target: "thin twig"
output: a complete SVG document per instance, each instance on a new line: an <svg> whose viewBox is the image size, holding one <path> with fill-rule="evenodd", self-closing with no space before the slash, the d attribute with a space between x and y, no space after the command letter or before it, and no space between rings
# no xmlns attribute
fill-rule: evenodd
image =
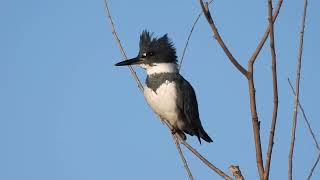
<svg viewBox="0 0 320 180"><path fill-rule="evenodd" d="M296 95L294 99L294 103L293 120L292 132L291 136L291 140L289 156L288 160L289 165L288 170L288 179L291 180L292 180L292 164L294 148L295 140L296 128L297 118L298 106L299 92L300 78L301 66L303 47L303 41L304 33L305 21L307 10L307 0L305 0L304 3L304 7L302 19L301 23L300 40L300 44L298 57L297 68L296 87Z"/></svg>
<svg viewBox="0 0 320 180"><path fill-rule="evenodd" d="M120 50L122 54L125 59L128 59L125 52L123 48L120 40L117 34L114 23L113 22L112 18L108 5L108 0L104 0L105 4L105 6L109 20L110 24L112 28L112 32L118 45ZM187 172L190 179L192 180L193 178L190 170L185 159L183 154L179 145L177 147L178 152L179 152L181 158L182 158L184 165L184 166ZM136 73L132 67L130 65L129 67L131 74L134 78L141 92L143 92L143 87L140 80L139 79Z"/></svg>
<svg viewBox="0 0 320 180"><path fill-rule="evenodd" d="M320 151L319 143L318 142L313 131L311 127L311 125L308 119L307 118L305 111L302 105L300 100L298 100L299 107L303 115L305 121L308 127L308 129L312 137L317 149ZM295 97L296 94L293 86L290 79L289 78L287 79L292 91Z"/></svg>
<svg viewBox="0 0 320 180"><path fill-rule="evenodd" d="M270 166L274 141L274 136L276 129L275 130L276 126L278 107L278 90L276 62L275 44L274 29L274 23L272 13L272 8L273 10L272 4L272 0L268 0L268 18L269 22L270 36L269 35L270 41L270 47L272 59L272 70L273 90L273 107L272 120L269 137L269 141L266 158L266 162L264 174L264 180L268 180L269 178Z"/></svg>
<svg viewBox="0 0 320 180"><path fill-rule="evenodd" d="M320 159L320 151L318 151L319 153L317 158L316 161L311 169L309 174L307 180L310 180L314 171L314 170L316 167Z"/></svg>
<svg viewBox="0 0 320 180"><path fill-rule="evenodd" d="M301 100L298 100L298 104L301 111L303 115L305 121L307 125L309 131L312 137L317 149L319 153L319 154L316 161L311 169L309 174L308 179L310 179L313 173L313 172L319 161L320 155L320 148L318 142L312 129L309 121L307 118L306 114L302 105L300 101ZM289 78L287 79L292 91L294 95L296 95L295 91L291 82Z"/></svg>
<svg viewBox="0 0 320 180"><path fill-rule="evenodd" d="M218 174L225 179L230 180L232 180L232 178L218 168L216 167L205 158L195 149L190 145L177 133L173 134L175 135L181 144L182 144L188 149L197 157L205 164L211 169L217 173ZM166 120L162 119L162 122L171 130L173 130L173 128L170 123L169 124Z"/></svg>
<svg viewBox="0 0 320 180"><path fill-rule="evenodd" d="M253 54L249 60L250 61L255 62L255 61L261 50L268 37L270 31L270 27L268 24L268 26L264 34L264 35L260 41L256 49ZM280 10L283 0L279 0L273 16L273 22L275 22Z"/></svg>
<svg viewBox="0 0 320 180"><path fill-rule="evenodd" d="M247 77L247 70L240 64L238 62L231 53L225 44L220 35L217 29L211 16L211 14L208 7L208 5L207 1L205 5L203 2L203 0L199 0L201 6L205 16L214 34L214 36L232 63L243 75Z"/></svg>
<svg viewBox="0 0 320 180"><path fill-rule="evenodd" d="M179 138L180 142L186 147L196 156L204 163L210 168L222 177L227 180L232 180L232 178L218 168L211 163L205 158L195 149L180 137Z"/></svg>
<svg viewBox="0 0 320 180"><path fill-rule="evenodd" d="M236 179L237 180L245 180L245 179L242 174L240 170L239 166L231 165L229 168L230 172L231 171L233 175Z"/></svg>
<svg viewBox="0 0 320 180"><path fill-rule="evenodd" d="M122 54L124 59L128 59L123 47L116 31L115 26L113 22L112 18L108 5L108 0L104 0L105 4L105 10L106 10L109 21L110 24L112 28L112 32L117 43L120 50ZM130 65L128 66L131 73L131 74L136 82L140 90L143 92L143 88L142 84L133 68Z"/></svg>
<svg viewBox="0 0 320 180"><path fill-rule="evenodd" d="M184 48L183 51L179 65L178 71L179 70L180 72L182 64L186 51L187 47L188 47L189 41L196 25L198 21L203 13L203 11L201 11L198 15L196 19L193 24L189 34ZM214 1L212 0L208 3L210 4Z"/></svg>
<svg viewBox="0 0 320 180"><path fill-rule="evenodd" d="M181 159L184 165L184 167L188 175L189 179L190 180L194 180L193 176L190 170L187 162L181 149L179 141L175 135L171 133L172 135L173 140L179 153Z"/></svg>

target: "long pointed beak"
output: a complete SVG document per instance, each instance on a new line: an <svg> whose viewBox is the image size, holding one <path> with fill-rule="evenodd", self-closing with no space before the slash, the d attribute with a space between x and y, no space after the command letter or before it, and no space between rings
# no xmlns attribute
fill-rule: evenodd
<svg viewBox="0 0 320 180"><path fill-rule="evenodd" d="M123 66L132 65L139 64L140 60L137 56L136 58L134 58L123 61L120 62L115 64L115 66Z"/></svg>

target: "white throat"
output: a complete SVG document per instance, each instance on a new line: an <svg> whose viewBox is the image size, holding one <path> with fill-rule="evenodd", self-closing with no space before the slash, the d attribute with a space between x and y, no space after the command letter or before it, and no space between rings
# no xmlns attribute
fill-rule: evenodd
<svg viewBox="0 0 320 180"><path fill-rule="evenodd" d="M145 64L142 68L146 69L148 75L159 73L173 73L178 72L178 69L176 64L174 63L153 63L153 65L152 66L146 65Z"/></svg>

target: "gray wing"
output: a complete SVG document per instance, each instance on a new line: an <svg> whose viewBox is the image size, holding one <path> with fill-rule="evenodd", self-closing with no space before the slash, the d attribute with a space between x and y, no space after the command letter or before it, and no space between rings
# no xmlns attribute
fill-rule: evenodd
<svg viewBox="0 0 320 180"><path fill-rule="evenodd" d="M195 92L191 84L180 75L181 78L177 78L181 81L177 84L179 85L178 90L182 93L178 93L180 97L178 97L178 103L177 103L179 111L180 110L181 117L187 124L187 126L183 131L188 134L192 135L196 135L198 138L201 144L200 137L206 141L208 142L212 142L212 140L207 134L204 130L201 124L200 117L199 119L198 105Z"/></svg>
<svg viewBox="0 0 320 180"><path fill-rule="evenodd" d="M182 76L179 78L180 82L176 84L180 85L179 86L178 89L180 93L177 94L181 97L178 97L178 102L177 104L182 116L183 120L187 122L190 127L189 128L195 129L199 128L200 125L201 127L201 123L199 117L198 106L197 102L196 95L193 88L187 80L185 80Z"/></svg>

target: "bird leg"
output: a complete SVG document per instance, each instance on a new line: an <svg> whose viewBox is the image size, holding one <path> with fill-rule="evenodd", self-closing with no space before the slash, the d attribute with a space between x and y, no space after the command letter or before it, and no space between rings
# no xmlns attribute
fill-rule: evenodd
<svg viewBox="0 0 320 180"><path fill-rule="evenodd" d="M171 134L174 135L177 133L177 130L173 128L171 130Z"/></svg>

